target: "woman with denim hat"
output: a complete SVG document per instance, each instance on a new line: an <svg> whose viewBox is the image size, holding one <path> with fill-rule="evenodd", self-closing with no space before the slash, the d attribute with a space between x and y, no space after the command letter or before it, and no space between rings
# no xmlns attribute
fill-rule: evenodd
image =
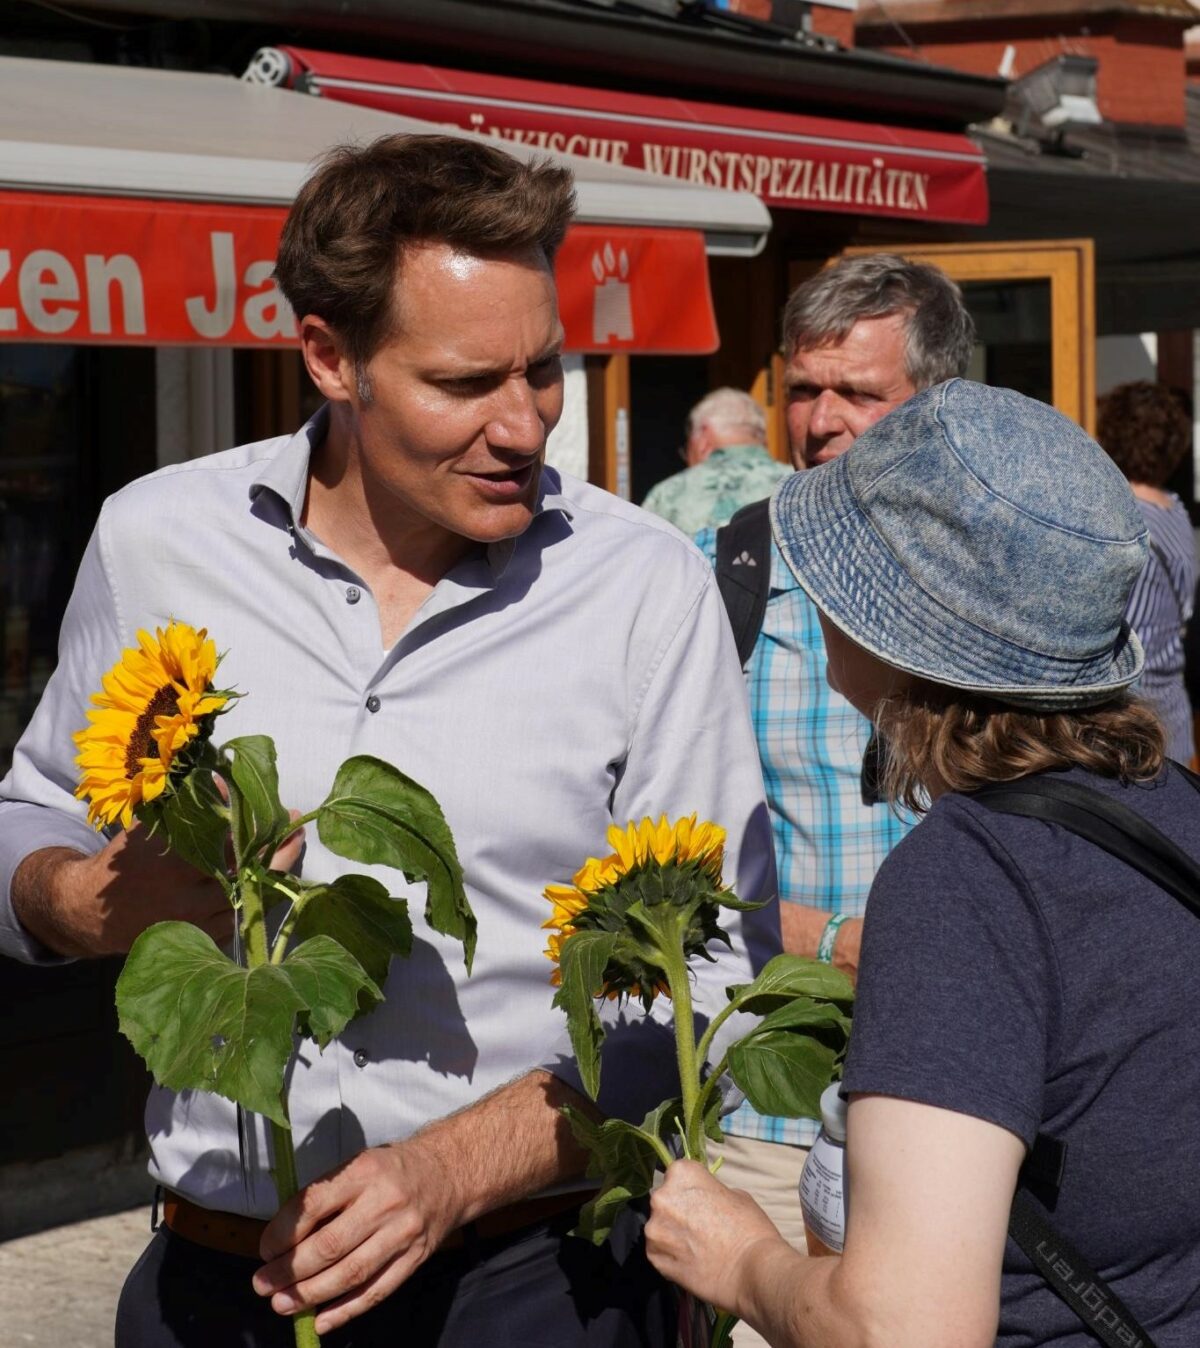
<svg viewBox="0 0 1200 1348"><path fill-rule="evenodd" d="M889 747L884 780L890 798L927 812L881 867L869 899L854 1026L844 1079L849 1104L847 1241L841 1257L804 1258L783 1242L758 1206L688 1161L671 1166L647 1228L649 1254L661 1271L697 1295L736 1312L778 1348L1091 1348L1098 1340L1005 1234L1022 1164L1039 1133L1066 1146L1052 1225L1078 1249L1161 1348L1200 1344L1200 920L1146 876L1060 825L990 810L974 792L988 784L1048 773L1129 806L1190 856L1200 857L1200 794L1166 759L1157 717L1129 693L1144 658L1122 615L1146 554L1145 527L1123 476L1091 439L1052 409L1011 392L955 380L919 395L876 424L841 459L781 483L771 505L776 541L822 616L830 683L875 721Z"/></svg>

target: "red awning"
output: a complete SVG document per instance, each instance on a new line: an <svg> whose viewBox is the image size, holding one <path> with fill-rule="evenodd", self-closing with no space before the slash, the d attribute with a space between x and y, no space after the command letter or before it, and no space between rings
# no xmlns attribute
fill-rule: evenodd
<svg viewBox="0 0 1200 1348"><path fill-rule="evenodd" d="M984 154L967 136L564 85L286 47L279 49L291 64L291 84L330 97L489 134L538 147L646 170L702 186L754 192L771 206L967 224L987 223L987 199Z"/></svg>
<svg viewBox="0 0 1200 1348"><path fill-rule="evenodd" d="M286 209L114 197L92 197L33 192L0 192L0 340L133 344L295 345L295 323L291 310L270 279ZM669 354L708 354L719 344L709 289L704 236L697 231L593 226L573 226L560 251L555 267L568 350L576 352L636 351Z"/></svg>

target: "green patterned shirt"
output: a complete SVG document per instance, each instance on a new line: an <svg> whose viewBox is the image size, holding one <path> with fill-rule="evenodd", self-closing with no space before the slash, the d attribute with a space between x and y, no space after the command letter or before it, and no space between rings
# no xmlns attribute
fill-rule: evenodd
<svg viewBox="0 0 1200 1348"><path fill-rule="evenodd" d="M718 527L728 522L740 508L770 495L777 483L793 471L790 465L775 460L760 445L739 445L716 449L701 463L672 475L654 486L642 502L643 507L665 519L690 537L706 526Z"/></svg>

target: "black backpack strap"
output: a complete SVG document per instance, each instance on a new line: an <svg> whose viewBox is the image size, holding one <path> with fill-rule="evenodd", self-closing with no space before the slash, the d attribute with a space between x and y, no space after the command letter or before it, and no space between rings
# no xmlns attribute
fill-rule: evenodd
<svg viewBox="0 0 1200 1348"><path fill-rule="evenodd" d="M992 784L971 794L988 809L1050 821L1082 837L1139 871L1200 917L1200 865L1137 812L1098 791L1046 774L1007 783ZM1095 1337L1110 1348L1154 1348L1153 1340L1111 1288L1094 1272L1080 1253L1046 1220L1032 1194L1039 1193L1052 1208L1065 1157L1064 1146L1040 1133L1021 1175L1010 1218L1009 1233L1057 1295L1068 1304ZM1200 778L1176 763L1168 766L1200 793Z"/></svg>
<svg viewBox="0 0 1200 1348"><path fill-rule="evenodd" d="M1051 1288L1074 1312L1095 1337L1109 1348L1154 1348L1153 1340L1111 1288L1095 1273L1075 1248L1053 1228L1041 1213L1035 1199L1023 1188L1017 1189L1009 1222L1009 1233Z"/></svg>
<svg viewBox="0 0 1200 1348"><path fill-rule="evenodd" d="M769 515L769 498L741 508L716 534L716 580L732 626L739 658L743 666L747 664L762 626L769 595L771 568L771 535Z"/></svg>
<svg viewBox="0 0 1200 1348"><path fill-rule="evenodd" d="M992 810L1035 818L1054 823L1082 837L1141 872L1200 917L1200 864L1132 809L1095 790L1045 774L1008 783L993 784L977 790L970 796ZM1188 779L1199 792L1200 785L1192 774L1172 763L1171 769Z"/></svg>

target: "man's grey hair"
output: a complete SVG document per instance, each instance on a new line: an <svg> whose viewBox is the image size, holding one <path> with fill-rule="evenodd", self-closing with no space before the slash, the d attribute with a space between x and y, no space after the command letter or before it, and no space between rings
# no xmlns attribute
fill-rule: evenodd
<svg viewBox="0 0 1200 1348"><path fill-rule="evenodd" d="M688 415L686 428L689 436L701 426L706 424L722 435L744 436L744 443L766 445L767 437L765 414L760 404L746 392L730 387L722 387L708 394L693 407Z"/></svg>
<svg viewBox="0 0 1200 1348"><path fill-rule="evenodd" d="M802 283L789 298L783 317L783 336L786 355L841 343L858 321L898 314L906 316L906 369L910 382L917 391L966 373L975 343L975 328L958 286L939 268L886 252L845 258Z"/></svg>

